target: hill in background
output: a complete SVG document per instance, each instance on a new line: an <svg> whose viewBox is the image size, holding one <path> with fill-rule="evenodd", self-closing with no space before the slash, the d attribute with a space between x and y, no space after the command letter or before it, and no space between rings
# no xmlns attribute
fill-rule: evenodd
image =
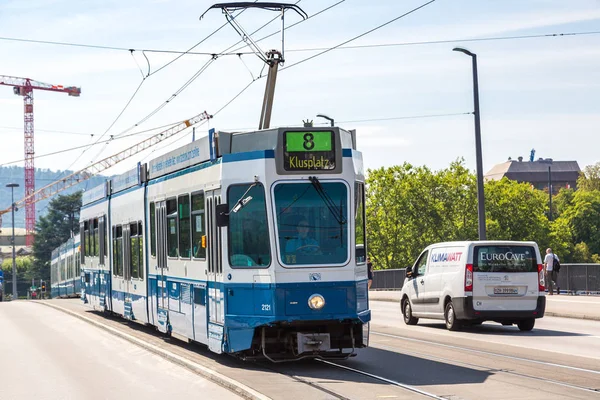
<svg viewBox="0 0 600 400"><path fill-rule="evenodd" d="M16 183L20 186L14 190L15 202L23 198L25 193L24 182L24 167L11 166L9 167L0 167L0 211L10 207L11 203L11 189L5 186L10 183ZM52 171L48 169L36 169L35 173L36 185L36 190L54 182L61 177L68 175L74 171ZM60 194L69 194L77 191L95 187L106 181L110 177L98 176L90 179L64 191ZM49 198L36 203L36 219L45 214L49 203L52 198ZM25 228L25 207L18 210L15 214L15 227ZM11 217L10 213L3 216L3 227L12 226Z"/></svg>

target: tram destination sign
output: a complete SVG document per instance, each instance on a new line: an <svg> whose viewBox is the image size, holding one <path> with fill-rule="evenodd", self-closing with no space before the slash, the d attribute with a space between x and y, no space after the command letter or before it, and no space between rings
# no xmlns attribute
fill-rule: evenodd
<svg viewBox="0 0 600 400"><path fill-rule="evenodd" d="M336 159L334 137L334 131L285 131L284 135L283 166L285 171L335 170L336 165Z"/></svg>

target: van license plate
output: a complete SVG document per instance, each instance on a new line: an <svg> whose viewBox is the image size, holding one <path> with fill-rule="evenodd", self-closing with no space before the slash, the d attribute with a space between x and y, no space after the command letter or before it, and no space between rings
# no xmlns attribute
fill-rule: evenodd
<svg viewBox="0 0 600 400"><path fill-rule="evenodd" d="M494 287L494 294L518 294L518 288L514 287Z"/></svg>

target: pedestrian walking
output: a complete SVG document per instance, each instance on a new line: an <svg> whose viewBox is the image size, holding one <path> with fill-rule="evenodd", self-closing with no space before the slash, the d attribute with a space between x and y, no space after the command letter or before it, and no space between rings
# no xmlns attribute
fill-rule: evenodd
<svg viewBox="0 0 600 400"><path fill-rule="evenodd" d="M369 256L368 258L367 256L368 277L368 289L370 289L372 284L373 278L373 266Z"/></svg>
<svg viewBox="0 0 600 400"><path fill-rule="evenodd" d="M553 295L554 287L557 286L557 295L561 291L557 284L558 280L558 271L560 267L560 262L558 257L553 253L551 248L547 248L545 257L544 262L544 270L546 282L546 286L548 290L549 295Z"/></svg>

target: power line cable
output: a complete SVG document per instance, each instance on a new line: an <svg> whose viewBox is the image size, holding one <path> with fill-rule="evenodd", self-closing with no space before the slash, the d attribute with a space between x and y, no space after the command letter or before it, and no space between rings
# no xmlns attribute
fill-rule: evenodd
<svg viewBox="0 0 600 400"><path fill-rule="evenodd" d="M344 2L346 0L341 0L321 10L316 13L309 16L305 19L299 21L284 28L284 31L289 29L310 19L319 15ZM281 32L281 29L261 38L254 41L257 43L273 36ZM233 50L232 51L233 54L241 54L237 52L246 46L243 46ZM295 3L296 5L299 1ZM242 53L245 54L247 53Z"/></svg>
<svg viewBox="0 0 600 400"><path fill-rule="evenodd" d="M146 121L156 114L174 100L181 93L186 89L217 59L220 54L224 53L236 45L236 43L224 51L218 54L213 54L211 58L190 78L172 95L168 99L131 127L111 138L112 139L117 138L128 132ZM156 73L170 65L182 57L185 54L182 54L161 67L157 70L151 73L149 71L148 77ZM226 25L228 24L225 23L191 48L192 49L198 46L212 36ZM92 162L103 152L108 145L108 141L96 156L92 160ZM257 32L274 20L272 20L256 30L253 34ZM234 17L237 17L246 10L242 10Z"/></svg>
<svg viewBox="0 0 600 400"><path fill-rule="evenodd" d="M206 37L197 43L185 52L181 54L175 58L159 68L150 75L153 75L157 73L178 60L182 57L187 54L192 50L207 40L218 32L228 24L228 22L226 22ZM233 17L236 18L243 13L247 9L242 9L238 14ZM215 59L215 55L211 53L211 59ZM257 0L254 1L255 4Z"/></svg>
<svg viewBox="0 0 600 400"><path fill-rule="evenodd" d="M584 31L582 32L573 32L555 33L524 35L487 37L483 38L461 39L453 39L429 41L382 44L372 44L352 46L341 46L332 50L356 49L386 47L439 44L466 42L494 41L513 40L543 38L551 38L577 36L598 35L600 31ZM129 52L134 51L145 53L160 53L186 55L192 55L213 56L219 53L213 52L199 52L161 49L140 49L94 45L76 43L45 41L29 39L5 37L0 37L0 40L24 42L53 45L58 45L88 48L109 49ZM238 52L244 47L240 47L230 52L220 54L220 56L235 56L253 54L252 52ZM295 48L286 49L286 52L295 52L318 51L326 49L324 46L323 48ZM274 35L280 32L280 30L255 41L258 42ZM286 28L290 28L303 21L300 21ZM329 7L330 8L346 0L343 0ZM317 13L308 17L307 20L317 15Z"/></svg>
<svg viewBox="0 0 600 400"><path fill-rule="evenodd" d="M600 34L600 31L591 31L587 32L554 33L546 34L511 36L464 39L453 39L429 41L412 42L392 43L371 44L350 46L341 46L334 49L336 50L372 48L387 47L412 46L423 45L442 44L468 42L500 41L505 40L514 40L538 38L563 37L585 35L595 35ZM329 49L324 47L322 48L311 48L289 49L286 51L291 52L296 52L319 51Z"/></svg>
<svg viewBox="0 0 600 400"><path fill-rule="evenodd" d="M374 122L400 120L418 119L435 118L455 116L472 115L474 112L461 112L459 113L429 114L409 116L387 117L352 120L344 120L336 121L336 123L341 124L353 123ZM224 128L223 131L249 131L255 128L249 127L244 127L242 128L238 127L236 128ZM292 124L287 124L281 125L289 127L304 126L301 124L294 123ZM314 125L318 125L329 126L330 122L314 123Z"/></svg>
<svg viewBox="0 0 600 400"><path fill-rule="evenodd" d="M36 127L35 130L36 133L39 132L58 133L85 136L89 136L93 137L95 135L94 134L79 132L56 130L40 129ZM0 126L0 129L4 129L15 130L23 131L23 127L22 127Z"/></svg>
<svg viewBox="0 0 600 400"><path fill-rule="evenodd" d="M92 144L85 144L64 149L49 153L34 156L34 159L41 158L53 155L60 154L92 146ZM123 139L135 136L156 130L177 125L182 122L181 121L173 123L153 128L137 132L127 135L121 136L117 138L111 139L114 140ZM25 159L18 160L12 161L1 164L0 163L0 167L25 161Z"/></svg>
<svg viewBox="0 0 600 400"><path fill-rule="evenodd" d="M330 48L324 50L316 54L286 66L281 69L282 71L298 65L327 53L331 51L355 40L367 35L388 25L417 11L435 2L437 0L431 0L415 8L388 21L380 25L354 37L339 44Z"/></svg>
<svg viewBox="0 0 600 400"><path fill-rule="evenodd" d="M157 113L193 82L216 58L214 55L209 61L172 96L140 121L133 126L115 136L118 137L129 131L147 120ZM114 121L109 127L92 146L100 142L100 141L118 120L129 106L139 91L146 79L158 72L164 69L178 60L187 53L184 53L164 65L154 72L150 72L151 66L146 56L148 63L148 73L145 77L142 71L142 80L125 106ZM190 49L192 49L198 46L212 36L227 24L224 24L203 39ZM108 141L97 154L91 160L93 163L108 146ZM70 168L81 158L90 147L84 149L81 153L70 166ZM243 10L235 16L237 17L246 10ZM139 69L139 65L134 56L134 60ZM130 49L130 52L133 58L133 49ZM112 136L111 140L115 138Z"/></svg>
<svg viewBox="0 0 600 400"><path fill-rule="evenodd" d="M100 136L93 144L91 144L81 152L69 166L67 170L73 167L78 160L92 147L101 141L103 137L107 134L114 125L120 118L129 106L139 91L143 84L146 80L146 78L143 78L138 86L130 97L125 105L117 116L106 130ZM98 157L100 153L95 156ZM103 148L101 151L105 150Z"/></svg>
<svg viewBox="0 0 600 400"><path fill-rule="evenodd" d="M194 82L218 57L227 52L232 48L245 40L242 39L217 54L213 54L210 60L206 63L182 86L168 99L149 114L133 126L116 136L114 137L118 137L124 133L146 121L165 107L171 102L182 92ZM277 19L279 17L275 17L270 20L254 31L249 35L253 35L261 30ZM236 99L240 95L256 80L261 78L263 76L255 78L237 95L229 102L227 104ZM180 138L171 143L165 145L163 148L180 140L182 139ZM243 10L235 16L239 16L244 10ZM219 30L228 23L226 23L219 28ZM302 0L298 0L295 4L297 4ZM224 107L223 107L217 111L221 111ZM214 112L213 116L217 114ZM155 148L150 154L154 152Z"/></svg>

